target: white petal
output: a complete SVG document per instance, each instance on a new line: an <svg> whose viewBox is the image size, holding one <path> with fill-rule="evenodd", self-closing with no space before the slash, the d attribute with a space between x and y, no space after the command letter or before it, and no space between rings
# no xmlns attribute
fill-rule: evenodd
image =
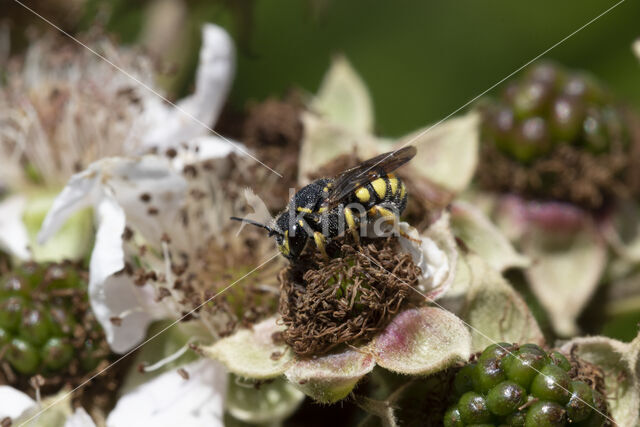
<svg viewBox="0 0 640 427"><path fill-rule="evenodd" d="M24 208L27 200L24 197L16 195L8 198L0 202L0 248L17 257L24 260L30 257L28 233L22 219Z"/></svg>
<svg viewBox="0 0 640 427"><path fill-rule="evenodd" d="M240 143L226 139L221 138L217 136L200 136L185 143L187 149L179 151L172 163L177 170L182 170L185 165L216 158L221 158L233 153L240 156L246 155L249 151L247 147Z"/></svg>
<svg viewBox="0 0 640 427"><path fill-rule="evenodd" d="M144 308L153 304L153 295L143 294L145 290L150 293L150 286L137 287L132 282L131 278L125 275L112 276L124 268L124 254L122 237L125 227L125 218L124 211L111 196L106 195L97 203L96 214L99 223L94 250L91 257L90 270L89 298L94 314L103 327L108 342L113 351L120 353L127 351L138 343L144 338L148 325L153 319ZM122 323L118 326L110 320L115 317L122 318Z"/></svg>
<svg viewBox="0 0 640 427"><path fill-rule="evenodd" d="M212 127L217 119L231 86L235 69L235 51L232 39L224 29L212 24L204 24L202 31L202 46L200 52L200 59L196 76L196 84L195 93L178 102L178 108L164 104L160 99L149 99L146 112L141 124L145 131L143 144L147 146L168 147L175 147L184 142L209 133L208 127Z"/></svg>
<svg viewBox="0 0 640 427"><path fill-rule="evenodd" d="M165 157L147 156L139 159L114 158L102 160L91 165L87 171L74 175L54 203L43 224L39 239L44 240L53 234L75 210L93 205L98 226L95 244L91 259L89 291L90 301L97 318L103 327L112 350L116 352L126 352L142 340L151 321L170 316L165 306L154 301L155 294L150 286L137 287L127 275L113 275L124 268L125 256L122 237L126 223L139 231L150 244L159 244L162 234L170 231L178 216L186 186L184 178L173 169ZM139 199L142 192L152 195L152 202L159 212L153 219L147 214L148 207ZM118 327L110 320L115 317L121 318L122 324Z"/></svg>
<svg viewBox="0 0 640 427"><path fill-rule="evenodd" d="M400 238L400 243L403 249L411 254L416 265L421 268L423 276L418 285L419 290L432 299L436 299L445 293L453 282L457 259L457 253L454 239L449 227L449 216L446 212L433 224L427 230L423 235L419 235L416 229L403 222L399 224L401 231L412 239Z"/></svg>
<svg viewBox="0 0 640 427"><path fill-rule="evenodd" d="M0 420L6 417L17 418L28 409L35 406L36 402L24 393L9 386L0 386Z"/></svg>
<svg viewBox="0 0 640 427"><path fill-rule="evenodd" d="M95 198L99 183L99 170L108 161L101 161L93 164L86 170L72 176L67 184L62 191L56 198L52 206L44 220L38 236L38 243L43 244L60 229L60 228L72 214L84 208L91 206Z"/></svg>
<svg viewBox="0 0 640 427"><path fill-rule="evenodd" d="M224 403L226 394L227 373L219 363L208 359L202 359L182 367L189 373L189 379L185 379L174 370L169 371L139 386L121 397L107 419L107 427L114 427L144 425L163 426L208 427L223 426Z"/></svg>
<svg viewBox="0 0 640 427"><path fill-rule="evenodd" d="M82 407L78 407L75 411L65 422L64 427L95 427L95 423L86 411Z"/></svg>

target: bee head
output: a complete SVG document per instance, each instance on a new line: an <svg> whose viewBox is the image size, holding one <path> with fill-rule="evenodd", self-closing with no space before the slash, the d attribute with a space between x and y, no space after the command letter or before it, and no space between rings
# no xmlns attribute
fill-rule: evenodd
<svg viewBox="0 0 640 427"><path fill-rule="evenodd" d="M275 236L278 247L283 256L291 260L297 258L303 250L307 240L307 235L303 226L297 223L289 225L289 214L287 210L278 216L273 227L250 220L245 218L231 217L232 220L238 221L256 226L267 230L269 237Z"/></svg>
<svg viewBox="0 0 640 427"><path fill-rule="evenodd" d="M288 259L296 259L301 253L307 241L307 234L303 226L297 223L290 224L290 219L289 212L287 210L278 216L275 223L274 232L280 252Z"/></svg>

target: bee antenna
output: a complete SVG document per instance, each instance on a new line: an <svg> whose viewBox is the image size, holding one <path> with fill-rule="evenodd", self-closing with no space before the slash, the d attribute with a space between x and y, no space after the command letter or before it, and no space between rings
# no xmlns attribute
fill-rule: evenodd
<svg viewBox="0 0 640 427"><path fill-rule="evenodd" d="M236 217L230 217L231 220L233 220L245 223L266 229L269 233L269 237L270 237L276 234L281 234L272 228L266 225L249 219Z"/></svg>

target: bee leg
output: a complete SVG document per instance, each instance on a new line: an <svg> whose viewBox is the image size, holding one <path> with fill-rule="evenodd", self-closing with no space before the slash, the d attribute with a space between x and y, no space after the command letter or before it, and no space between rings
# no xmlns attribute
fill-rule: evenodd
<svg viewBox="0 0 640 427"><path fill-rule="evenodd" d="M378 205L374 205L369 211L369 216L373 216L377 215L381 217L387 222L393 225L394 231L397 230L397 226L398 220L397 216L390 210L384 207Z"/></svg>
<svg viewBox="0 0 640 427"><path fill-rule="evenodd" d="M392 224L394 231L398 233L401 236L407 239L416 243L421 244L422 242L421 240L417 240L413 238L406 233L401 230L398 225L399 218L390 210L386 208L376 205L370 209L369 214L372 215L378 214L379 216L383 217L385 221L387 221Z"/></svg>
<svg viewBox="0 0 640 427"><path fill-rule="evenodd" d="M322 233L318 231L314 232L314 240L317 247L320 251L324 258L328 259L329 258L326 251L325 244L325 239Z"/></svg>
<svg viewBox="0 0 640 427"><path fill-rule="evenodd" d="M359 244L360 242L358 231L353 212L350 208L346 208L343 210L344 214L347 225L353 237L356 244Z"/></svg>
<svg viewBox="0 0 640 427"><path fill-rule="evenodd" d="M376 215L376 214L382 217L387 221L391 222L395 222L396 218L396 215L390 210L384 207L378 205L374 205L369 211L370 216L371 215Z"/></svg>
<svg viewBox="0 0 640 427"><path fill-rule="evenodd" d="M401 230L399 230L399 234L404 238L418 244L422 244L422 240L417 239L413 238L406 233Z"/></svg>

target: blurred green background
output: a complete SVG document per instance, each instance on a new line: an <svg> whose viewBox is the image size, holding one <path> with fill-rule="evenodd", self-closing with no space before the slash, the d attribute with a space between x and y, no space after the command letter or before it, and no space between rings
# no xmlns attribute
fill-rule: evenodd
<svg viewBox="0 0 640 427"><path fill-rule="evenodd" d="M378 132L385 135L397 136L442 118L613 6L617 1L590 0L519 2L500 0L417 1L321 0L36 0L26 3L71 31L83 31L100 24L126 44L142 41L153 45L159 37L173 40L159 49L163 56L177 66L177 73L161 80L171 96L178 97L190 89L197 58L201 23L213 22L223 25L232 33L238 45L237 74L230 100L232 106L240 109L250 100L260 100L271 95L279 96L295 85L314 92L333 55L344 52L367 83L374 98ZM632 41L639 36L640 1L626 0L612 10L568 39L545 55L570 67L587 69L606 81L614 91L640 107L640 67L630 48ZM30 13L14 4L13 13L27 18ZM175 20L173 29L165 22ZM149 30L154 25L163 29Z"/></svg>
<svg viewBox="0 0 640 427"><path fill-rule="evenodd" d="M289 87L297 85L314 92L334 53L344 53L367 82L374 99L378 132L391 136L399 135L438 120L450 113L544 51L598 16L617 2L596 0L518 2L503 0L416 1L326 0L184 1L187 11L184 29L192 49L182 49L181 71L170 87L176 96L188 90L195 65L200 24L207 21L220 23L230 30L239 45L237 74L230 101L240 109L248 100L283 94ZM640 105L640 65L629 49L632 41L639 36L640 1L626 0L545 55L571 67L587 69L608 82L613 90L636 105ZM94 0L93 10L109 5L111 9L107 27L127 41L134 41L139 35L149 2L129 1L109 2Z"/></svg>

